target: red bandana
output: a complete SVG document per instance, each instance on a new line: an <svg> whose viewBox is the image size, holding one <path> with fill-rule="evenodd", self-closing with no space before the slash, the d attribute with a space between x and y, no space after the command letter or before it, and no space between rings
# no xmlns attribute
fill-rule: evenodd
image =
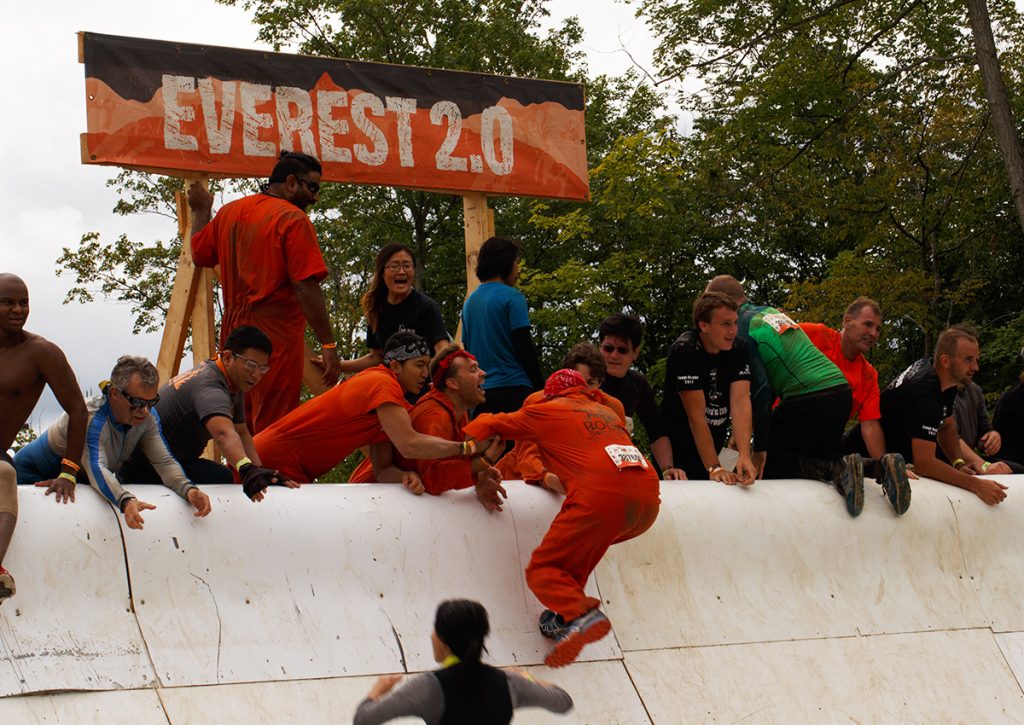
<svg viewBox="0 0 1024 725"><path fill-rule="evenodd" d="M545 396L549 398L568 388L578 386L585 386L586 382L580 373L572 369L562 369L552 374L547 380L544 389Z"/></svg>
<svg viewBox="0 0 1024 725"><path fill-rule="evenodd" d="M438 390L442 389L445 376L449 368L456 358L463 357L472 361L476 360L475 356L462 349L460 349L451 353L440 361L434 374L432 380L433 387Z"/></svg>

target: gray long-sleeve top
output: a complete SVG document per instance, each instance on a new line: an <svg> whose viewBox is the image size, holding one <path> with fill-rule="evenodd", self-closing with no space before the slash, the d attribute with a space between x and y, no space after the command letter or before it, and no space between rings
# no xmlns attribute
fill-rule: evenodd
<svg viewBox="0 0 1024 725"><path fill-rule="evenodd" d="M440 723L445 711L445 696L440 682L433 672L425 672L405 679L377 701L366 699L361 703L354 716L353 725L376 725L396 718L410 716L422 718L429 725ZM505 672L513 708L524 707L540 707L552 712L567 713L573 706L572 697L560 687L543 684L515 672Z"/></svg>
<svg viewBox="0 0 1024 725"><path fill-rule="evenodd" d="M100 394L87 401L89 419L82 461L82 466L91 485L109 501L121 510L126 502L135 497L121 486L116 475L129 458L137 446L141 446L145 455L165 485L187 500L188 493L194 486L170 451L162 432L157 411L153 409L143 422L133 426L123 425L116 422L105 395ZM64 413L47 431L48 444L54 452L64 456L67 449L68 414Z"/></svg>

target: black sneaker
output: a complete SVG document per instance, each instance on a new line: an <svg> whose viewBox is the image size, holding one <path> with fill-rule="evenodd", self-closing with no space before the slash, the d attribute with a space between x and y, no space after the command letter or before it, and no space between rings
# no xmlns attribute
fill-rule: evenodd
<svg viewBox="0 0 1024 725"><path fill-rule="evenodd" d="M549 639L557 640L568 625L562 617L551 610L545 609L540 616L539 621L539 628L542 635Z"/></svg>
<svg viewBox="0 0 1024 725"><path fill-rule="evenodd" d="M853 453L840 459L838 469L832 483L844 498L848 512L853 517L859 516L863 508L864 491L863 484L863 460L859 454Z"/></svg>
<svg viewBox="0 0 1024 725"><path fill-rule="evenodd" d="M905 461L902 455L898 453L887 453L878 461L878 482L882 487L897 515L901 515L907 511L911 502L911 489L907 474Z"/></svg>

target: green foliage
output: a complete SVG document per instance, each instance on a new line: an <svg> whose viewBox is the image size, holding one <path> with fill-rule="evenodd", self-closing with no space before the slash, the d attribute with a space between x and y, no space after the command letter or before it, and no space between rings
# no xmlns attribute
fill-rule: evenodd
<svg viewBox="0 0 1024 725"><path fill-rule="evenodd" d="M17 433L11 447L14 452L18 452L22 448L29 443L37 439L38 435L34 429L28 423L24 423Z"/></svg>

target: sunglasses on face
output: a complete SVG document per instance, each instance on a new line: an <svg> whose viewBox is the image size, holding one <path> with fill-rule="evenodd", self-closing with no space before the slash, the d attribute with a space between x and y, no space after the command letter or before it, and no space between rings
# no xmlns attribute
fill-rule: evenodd
<svg viewBox="0 0 1024 725"><path fill-rule="evenodd" d="M158 404L160 397L158 395L152 399L139 398L128 394L122 390L115 388L126 401L132 409L139 410L144 409L148 410L154 408Z"/></svg>
<svg viewBox="0 0 1024 725"><path fill-rule="evenodd" d="M297 181L302 183L306 186L310 193L315 195L319 193L320 187L320 183L312 181L304 177L296 175L295 177Z"/></svg>
<svg viewBox="0 0 1024 725"><path fill-rule="evenodd" d="M251 372L262 374L266 374L269 370L270 366L266 364L260 364L252 359L246 358L237 354L233 354L237 359L242 360L246 369Z"/></svg>
<svg viewBox="0 0 1024 725"><path fill-rule="evenodd" d="M601 350L606 353L610 354L617 351L620 355L626 355L630 354L630 350L626 347L618 346L606 343L601 345Z"/></svg>

